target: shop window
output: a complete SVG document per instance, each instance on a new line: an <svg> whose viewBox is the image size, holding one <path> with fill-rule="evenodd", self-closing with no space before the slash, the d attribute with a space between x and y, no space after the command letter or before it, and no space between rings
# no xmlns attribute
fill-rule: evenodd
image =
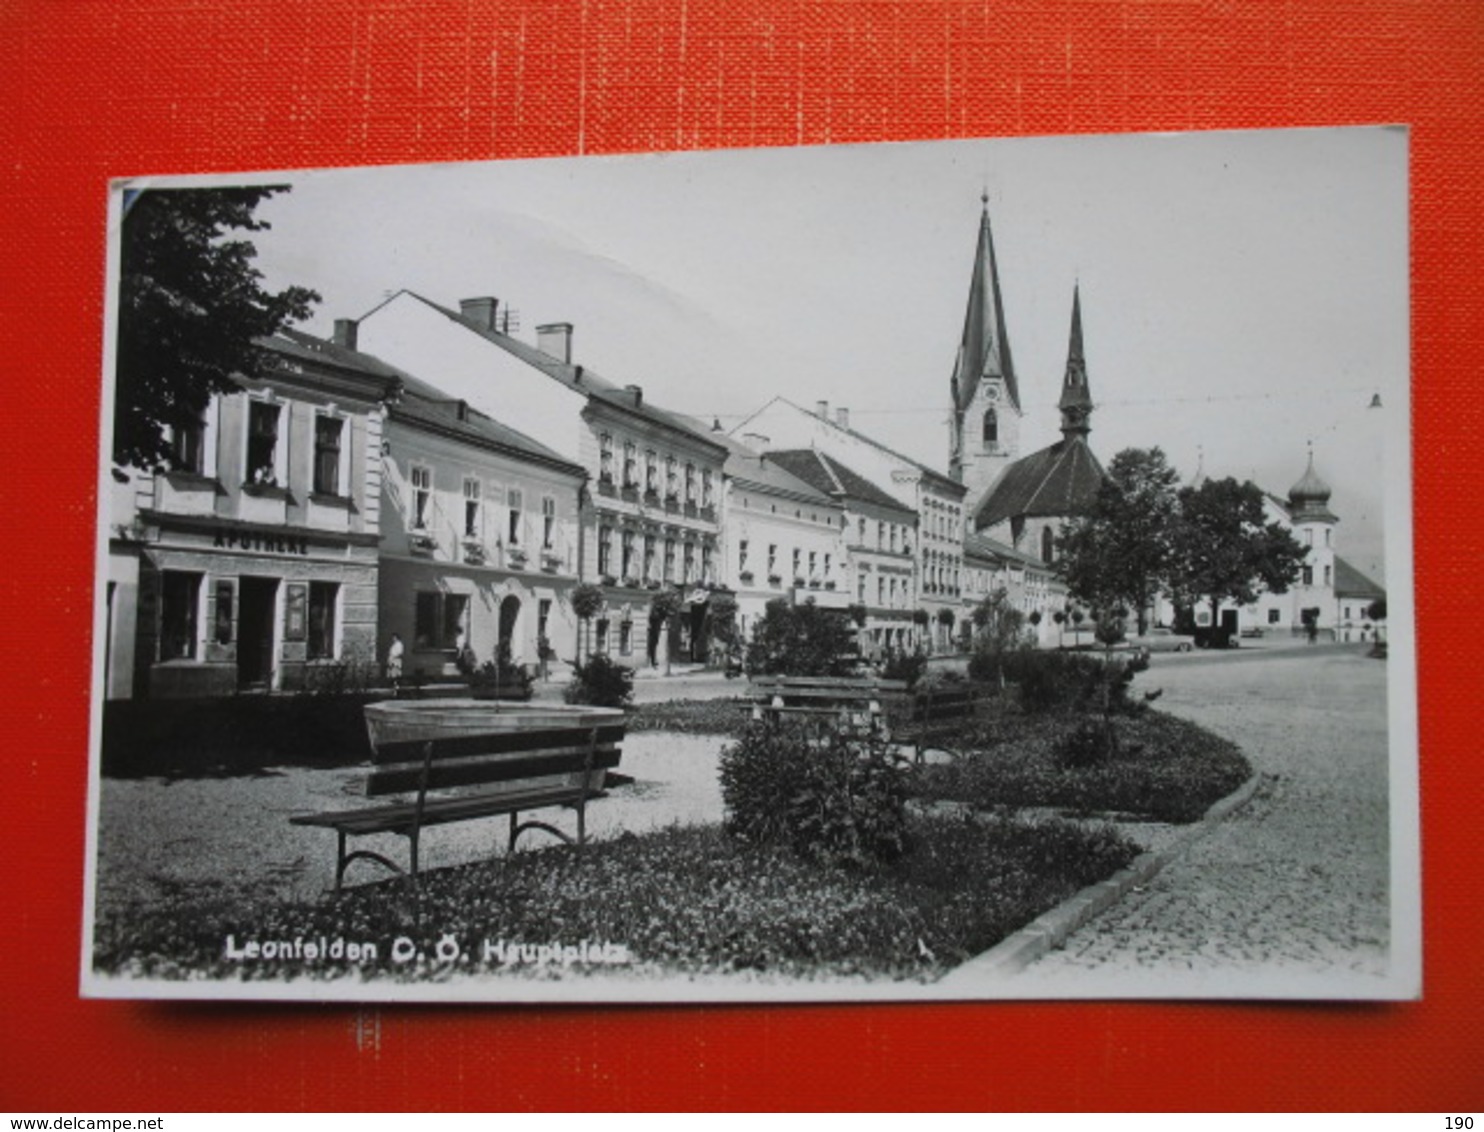
<svg viewBox="0 0 1484 1132"><path fill-rule="evenodd" d="M430 516L432 472L427 466L412 465L409 470L412 493L410 515L411 529L420 531L427 528Z"/></svg>
<svg viewBox="0 0 1484 1132"><path fill-rule="evenodd" d="M308 660L330 660L336 657L337 609L340 586L336 583L310 581L308 599Z"/></svg>
<svg viewBox="0 0 1484 1132"><path fill-rule="evenodd" d="M218 580L215 587L214 633L216 643L224 645L232 643L233 637L234 584L231 580Z"/></svg>
<svg viewBox="0 0 1484 1132"><path fill-rule="evenodd" d="M452 649L458 646L467 629L469 601L468 595L424 591L416 593L414 639L415 647L422 649Z"/></svg>
<svg viewBox="0 0 1484 1132"><path fill-rule="evenodd" d="M474 477L465 477L463 481L464 511L464 538L479 539L482 535L482 488L481 481Z"/></svg>
<svg viewBox="0 0 1484 1132"><path fill-rule="evenodd" d="M507 546L516 547L521 544L522 524L522 493L517 489L512 488L507 493L508 522L507 527Z"/></svg>
<svg viewBox="0 0 1484 1132"><path fill-rule="evenodd" d="M554 545L556 514L556 500L551 497L543 497L542 502L543 541L541 546L546 550L551 550Z"/></svg>
<svg viewBox="0 0 1484 1132"><path fill-rule="evenodd" d="M279 423L281 412L280 405L262 400L250 400L249 407L246 482L255 485L277 485L279 476Z"/></svg>
<svg viewBox="0 0 1484 1132"><path fill-rule="evenodd" d="M314 425L314 450L313 491L319 495L341 496L341 468L344 421L327 415L316 415Z"/></svg>
<svg viewBox="0 0 1484 1132"><path fill-rule="evenodd" d="M160 660L195 659L198 655L198 639L199 609L202 574L166 570L162 575L162 602Z"/></svg>

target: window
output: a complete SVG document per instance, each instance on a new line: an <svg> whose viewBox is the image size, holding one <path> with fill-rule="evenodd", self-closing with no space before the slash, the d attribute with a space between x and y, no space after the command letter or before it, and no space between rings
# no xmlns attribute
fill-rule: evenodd
<svg viewBox="0 0 1484 1132"><path fill-rule="evenodd" d="M611 562L612 528L604 525L599 527L597 548L598 556L598 574L605 576L612 576Z"/></svg>
<svg viewBox="0 0 1484 1132"><path fill-rule="evenodd" d="M866 600L866 590L867 580L864 573L858 573L857 578L857 600L860 604L864 604Z"/></svg>
<svg viewBox="0 0 1484 1132"><path fill-rule="evenodd" d="M517 547L521 544L522 522L522 494L520 490L512 488L507 493L508 520L507 533L507 539L509 547Z"/></svg>
<svg viewBox="0 0 1484 1132"><path fill-rule="evenodd" d="M777 576L777 544L770 544L768 548L768 554L767 558L769 577Z"/></svg>
<svg viewBox="0 0 1484 1132"><path fill-rule="evenodd" d="M164 661L179 659L195 659L198 655L198 628L199 604L202 574L173 571L165 571L162 575L162 601L160 659Z"/></svg>
<svg viewBox="0 0 1484 1132"><path fill-rule="evenodd" d="M696 499L695 466L688 462L685 467L685 502L689 504L694 504Z"/></svg>
<svg viewBox="0 0 1484 1132"><path fill-rule="evenodd" d="M625 441L624 449L623 487L637 487L637 468L636 445L631 441Z"/></svg>
<svg viewBox="0 0 1484 1132"><path fill-rule="evenodd" d="M864 546L866 543L867 520L863 517L858 517L858 544Z"/></svg>
<svg viewBox="0 0 1484 1132"><path fill-rule="evenodd" d="M309 585L308 602L308 660L330 660L336 656L336 634L339 587L337 583L317 582L311 581Z"/></svg>
<svg viewBox="0 0 1484 1132"><path fill-rule="evenodd" d="M792 559L793 575L795 579L802 577L802 554L800 548L795 547L792 551Z"/></svg>
<svg viewBox="0 0 1484 1132"><path fill-rule="evenodd" d="M431 469L424 466L412 465L409 471L412 490L412 504L410 513L411 529L416 530L425 530L428 524L431 495Z"/></svg>
<svg viewBox="0 0 1484 1132"><path fill-rule="evenodd" d="M702 507L708 507L712 506L712 473L710 469L703 469L702 474L702 494L701 503Z"/></svg>
<svg viewBox="0 0 1484 1132"><path fill-rule="evenodd" d="M249 428L246 482L256 485L273 485L278 483L278 432L280 405L260 400L251 400L249 404Z"/></svg>
<svg viewBox="0 0 1484 1132"><path fill-rule="evenodd" d="M464 537L477 540L482 534L481 496L481 482L475 477L466 477L463 481L464 511Z"/></svg>
<svg viewBox="0 0 1484 1132"><path fill-rule="evenodd" d="M554 545L554 541L556 514L556 500L551 497L543 497L542 502L543 528L543 535L542 548L550 551Z"/></svg>
<svg viewBox="0 0 1484 1132"><path fill-rule="evenodd" d="M676 547L675 540L666 538L664 549L664 581L675 581Z"/></svg>
<svg viewBox="0 0 1484 1132"><path fill-rule="evenodd" d="M627 656L632 654L632 623L627 620L619 622L619 650L621 655Z"/></svg>
<svg viewBox="0 0 1484 1132"><path fill-rule="evenodd" d="M1313 584L1313 567L1307 565L1302 568L1302 576L1301 581L1303 585L1308 586Z"/></svg>
<svg viewBox="0 0 1484 1132"><path fill-rule="evenodd" d="M808 575L811 580L817 580L818 576L817 571L817 552L811 550L808 554Z"/></svg>
<svg viewBox="0 0 1484 1132"><path fill-rule="evenodd" d="M894 553L898 550L898 526L892 523L889 528L889 550Z"/></svg>
<svg viewBox="0 0 1484 1132"><path fill-rule="evenodd" d="M695 568L695 544L691 542L686 542L683 549L684 559L684 574L683 581L688 584L696 581Z"/></svg>
<svg viewBox="0 0 1484 1132"><path fill-rule="evenodd" d="M197 474L205 474L205 449L206 427L204 419L198 419L187 424L176 426L171 430L171 463L174 470Z"/></svg>
<svg viewBox="0 0 1484 1132"><path fill-rule="evenodd" d="M657 564L656 558L657 548L657 538L652 534L645 534L644 538L643 561L643 575L645 580L656 580L657 576L655 572Z"/></svg>
<svg viewBox="0 0 1484 1132"><path fill-rule="evenodd" d="M538 600L538 642L545 640L549 646L548 627L552 603L551 599L543 598Z"/></svg>
<svg viewBox="0 0 1484 1132"><path fill-rule="evenodd" d="M825 580L829 580L832 574L832 561L830 553L825 553L823 559L823 575Z"/></svg>
<svg viewBox="0 0 1484 1132"><path fill-rule="evenodd" d="M318 494L333 496L341 496L341 463L344 420L324 415L316 415L314 425L314 454L313 491Z"/></svg>
<svg viewBox="0 0 1484 1132"><path fill-rule="evenodd" d="M613 439L611 435L605 432L599 436L600 450L600 481L604 483L611 483L613 478Z"/></svg>
<svg viewBox="0 0 1484 1132"><path fill-rule="evenodd" d="M1050 527L1043 527L1041 534L1041 557L1044 562L1051 563L1054 558L1054 536Z"/></svg>
<svg viewBox="0 0 1484 1132"><path fill-rule="evenodd" d="M416 596L414 646L421 649L455 649L467 631L469 602L468 595L434 592L418 592Z"/></svg>
<svg viewBox="0 0 1484 1132"><path fill-rule="evenodd" d="M234 583L229 580L217 580L216 585L215 616L215 638L217 643L223 645L230 644L233 639L233 621Z"/></svg>
<svg viewBox="0 0 1484 1132"><path fill-rule="evenodd" d="M659 473L657 453L652 449L646 451L645 460L645 494L657 495L659 487Z"/></svg>
<svg viewBox="0 0 1484 1132"><path fill-rule="evenodd" d="M877 550L883 550L886 548L886 522L878 520L877 527Z"/></svg>
<svg viewBox="0 0 1484 1132"><path fill-rule="evenodd" d="M877 576L877 602L878 606L884 606L886 601L885 577Z"/></svg>
<svg viewBox="0 0 1484 1132"><path fill-rule="evenodd" d="M667 498L675 500L678 496L678 460L671 454L666 459L665 488Z"/></svg>
<svg viewBox="0 0 1484 1132"><path fill-rule="evenodd" d="M1280 620L1280 610L1275 608L1267 610L1267 618L1268 624L1273 625L1279 624Z"/></svg>
<svg viewBox="0 0 1484 1132"><path fill-rule="evenodd" d="M703 544L701 548L701 581L708 584L714 582L713 571L713 547L709 544Z"/></svg>
<svg viewBox="0 0 1484 1132"><path fill-rule="evenodd" d="M1332 583L1332 570L1331 566L1327 565L1324 568L1324 585L1329 587Z"/></svg>
<svg viewBox="0 0 1484 1132"><path fill-rule="evenodd" d="M1314 533L1312 528L1309 528L1304 531L1305 544L1312 547L1314 544Z"/></svg>
<svg viewBox="0 0 1484 1132"><path fill-rule="evenodd" d="M749 544L747 539L740 539L738 545L738 567L739 573L743 573L747 571L748 557L748 550Z"/></svg>
<svg viewBox="0 0 1484 1132"><path fill-rule="evenodd" d="M608 636L609 632L609 619L605 617L596 621L595 645L594 651L601 654L607 654L609 646Z"/></svg>
<svg viewBox="0 0 1484 1132"><path fill-rule="evenodd" d="M634 574L634 531L624 529L621 533L622 573L625 578L632 578Z"/></svg>
<svg viewBox="0 0 1484 1132"><path fill-rule="evenodd" d="M1327 527L1324 532L1324 543L1327 548L1331 545L1331 536L1332 532Z"/></svg>

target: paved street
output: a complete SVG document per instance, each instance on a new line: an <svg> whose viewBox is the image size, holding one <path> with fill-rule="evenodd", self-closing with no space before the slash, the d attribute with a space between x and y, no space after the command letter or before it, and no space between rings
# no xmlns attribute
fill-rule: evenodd
<svg viewBox="0 0 1484 1132"><path fill-rule="evenodd" d="M1320 646L1157 657L1135 687L1164 689L1158 706L1237 741L1264 779L1251 804L1196 841L1141 890L1136 890L1017 977L1016 991L1060 997L1095 990L1102 994L1184 993L1218 995L1303 992L1306 980L1322 973L1333 993L1342 983L1357 994L1387 969L1389 942L1387 756L1385 728L1385 663L1364 658L1364 646Z"/></svg>

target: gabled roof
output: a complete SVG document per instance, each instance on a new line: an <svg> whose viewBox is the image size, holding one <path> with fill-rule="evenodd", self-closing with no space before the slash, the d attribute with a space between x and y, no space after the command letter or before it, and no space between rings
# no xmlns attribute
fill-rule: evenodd
<svg viewBox="0 0 1484 1132"><path fill-rule="evenodd" d="M916 513L867 479L821 451L812 448L775 451L768 453L767 460L780 465L793 475L829 496L847 502L863 502L915 518Z"/></svg>
<svg viewBox="0 0 1484 1132"><path fill-rule="evenodd" d="M995 560L1026 566L1049 570L1049 566L1038 558L1018 550L1009 545L978 533L966 533L964 547L966 557Z"/></svg>
<svg viewBox="0 0 1484 1132"><path fill-rule="evenodd" d="M255 345L274 354L321 367L328 366L357 378L371 378L370 387L380 398L393 398L407 374L374 356L346 348L332 341L319 338L291 328L283 328L275 334L254 339Z"/></svg>
<svg viewBox="0 0 1484 1132"><path fill-rule="evenodd" d="M842 426L836 422L823 418L782 396L775 396L767 404L780 403L837 431L868 444L914 470L934 482L935 486L955 492L961 497L967 492L967 486L930 467L887 446L876 439L847 426ZM767 406L766 405L733 429L733 433L743 431ZM893 505L899 507L903 506L894 500Z"/></svg>
<svg viewBox="0 0 1484 1132"><path fill-rule="evenodd" d="M971 403L983 376L1000 376L1004 381L1009 402L1019 411L1020 407L1017 382L1007 332L986 195L980 225L963 332L952 378L952 387L956 410L962 413Z"/></svg>
<svg viewBox="0 0 1484 1132"><path fill-rule="evenodd" d="M403 373L403 397L388 410L393 420L428 429L459 440L518 458L529 459L584 478L588 476L585 469L567 460L558 453L524 434L451 397L431 384Z"/></svg>
<svg viewBox="0 0 1484 1132"><path fill-rule="evenodd" d="M1348 597L1375 600L1384 600L1387 594L1383 588L1337 554L1334 559L1335 571L1334 586L1336 597Z"/></svg>
<svg viewBox="0 0 1484 1132"><path fill-rule="evenodd" d="M692 440L717 449L719 455L726 450L717 440L683 416L658 407L626 387L620 387L587 367L562 361L508 335L481 325L459 313L412 291L401 291L405 295L422 303L462 327L575 392L668 429L678 431Z"/></svg>
<svg viewBox="0 0 1484 1132"><path fill-rule="evenodd" d="M739 485L819 506L839 507L839 502L807 481L794 474L770 454L761 454L732 438L719 433L712 436L729 450L723 469L724 474Z"/></svg>
<svg viewBox="0 0 1484 1132"><path fill-rule="evenodd" d="M979 507L973 525L981 529L1014 517L1054 517L1086 514L1092 509L1105 474L1101 465L1081 435L1075 434L1009 465Z"/></svg>

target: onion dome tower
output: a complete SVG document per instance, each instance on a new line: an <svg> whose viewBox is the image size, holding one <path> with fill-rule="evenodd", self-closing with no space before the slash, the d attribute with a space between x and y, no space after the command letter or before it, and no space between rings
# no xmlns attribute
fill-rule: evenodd
<svg viewBox="0 0 1484 1132"><path fill-rule="evenodd" d="M1309 454L1306 472L1290 489L1288 495L1291 517L1295 525L1312 523L1333 524L1339 520L1330 510L1328 505L1332 492L1330 486L1315 472L1312 449Z"/></svg>

